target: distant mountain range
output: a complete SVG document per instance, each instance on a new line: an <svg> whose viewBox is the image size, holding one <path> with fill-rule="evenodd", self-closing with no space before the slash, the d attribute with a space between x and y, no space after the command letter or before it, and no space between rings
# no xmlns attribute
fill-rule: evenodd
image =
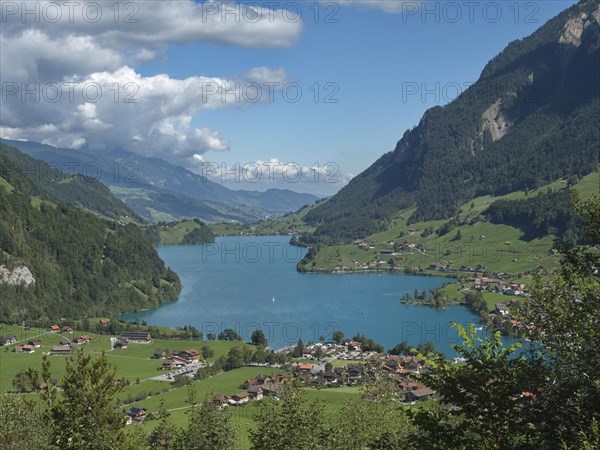
<svg viewBox="0 0 600 450"><path fill-rule="evenodd" d="M501 195L511 192L536 188L562 177L586 175L595 170L600 158L600 0L583 0L551 20L529 37L513 42L485 66L478 81L452 103L426 111L418 126L405 132L393 151L384 155L334 196L307 213L305 223L318 227L310 240L329 243L358 239L383 229L401 211L412 210L409 222L451 218L458 213L460 205L482 195Z"/></svg>
<svg viewBox="0 0 600 450"><path fill-rule="evenodd" d="M3 140L1 141L68 173L77 173L96 178L109 187L112 192L140 216L149 221L171 221L186 218L199 218L207 222L239 221L244 223L271 218L296 210L319 199L317 196L280 189L270 189L264 192L258 192L243 190L232 190L179 166L174 165L160 159L141 156L119 149L107 149L100 152L93 152L59 148L34 142Z"/></svg>

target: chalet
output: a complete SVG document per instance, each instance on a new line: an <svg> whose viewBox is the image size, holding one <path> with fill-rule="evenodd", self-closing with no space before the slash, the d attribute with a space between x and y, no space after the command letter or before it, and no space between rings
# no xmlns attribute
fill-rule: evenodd
<svg viewBox="0 0 600 450"><path fill-rule="evenodd" d="M305 364L300 364L298 367L301 373L310 373L313 369L314 368L313 364L307 363L303 363Z"/></svg>
<svg viewBox="0 0 600 450"><path fill-rule="evenodd" d="M188 365L190 362L189 360L182 358L178 356L173 356L172 359L173 363L175 367L180 367Z"/></svg>
<svg viewBox="0 0 600 450"><path fill-rule="evenodd" d="M162 359L166 357L167 355L166 351L162 349L156 349L153 354L153 358L156 359Z"/></svg>
<svg viewBox="0 0 600 450"><path fill-rule="evenodd" d="M35 348L37 348L41 347L41 341L32 338L32 339L27 340L27 344Z"/></svg>
<svg viewBox="0 0 600 450"><path fill-rule="evenodd" d="M346 342L346 346L349 351L360 351L361 347L361 343L356 341L351 340Z"/></svg>
<svg viewBox="0 0 600 450"><path fill-rule="evenodd" d="M213 398L213 403L217 405L218 407L223 408L229 405L229 398L226 396L222 394L216 394Z"/></svg>
<svg viewBox="0 0 600 450"><path fill-rule="evenodd" d="M68 326L64 326L62 329L62 332L64 333L68 333L70 334L74 332L72 331L74 331L72 327Z"/></svg>
<svg viewBox="0 0 600 450"><path fill-rule="evenodd" d="M495 305L495 309L497 313L503 316L506 316L510 314L509 306L504 303L500 303Z"/></svg>
<svg viewBox="0 0 600 450"><path fill-rule="evenodd" d="M164 359L162 362L162 369L165 370L169 370L174 368L175 366L173 359Z"/></svg>
<svg viewBox="0 0 600 450"><path fill-rule="evenodd" d="M394 254L394 250L392 249L381 249L379 253L382 255L392 255Z"/></svg>
<svg viewBox="0 0 600 450"><path fill-rule="evenodd" d="M72 350L70 345L58 345L60 346L56 346L52 347L50 354L52 355L63 356L69 356L72 354Z"/></svg>
<svg viewBox="0 0 600 450"><path fill-rule="evenodd" d="M250 378L252 379L247 379L244 384L247 386L255 386L259 384L257 378Z"/></svg>
<svg viewBox="0 0 600 450"><path fill-rule="evenodd" d="M269 376L264 375L260 375L256 377L257 384L262 385L268 382L272 382L274 380Z"/></svg>
<svg viewBox="0 0 600 450"><path fill-rule="evenodd" d="M281 384L270 382L264 384L261 386L264 395L277 396L281 395L285 387Z"/></svg>
<svg viewBox="0 0 600 450"><path fill-rule="evenodd" d="M59 331L60 329L61 328L57 325L53 325L49 328L48 332L53 333L55 333Z"/></svg>
<svg viewBox="0 0 600 450"><path fill-rule="evenodd" d="M128 416L134 421L141 422L146 419L147 415L147 410L143 408L137 407L133 407L127 412L127 416Z"/></svg>
<svg viewBox="0 0 600 450"><path fill-rule="evenodd" d="M260 386L254 385L256 386L250 386L247 391L248 396L250 399L257 400L257 401L262 400L263 396L263 390Z"/></svg>
<svg viewBox="0 0 600 450"><path fill-rule="evenodd" d="M66 345L70 345L71 341L68 339L65 338L61 339L59 343L61 343L59 344L63 346Z"/></svg>
<svg viewBox="0 0 600 450"><path fill-rule="evenodd" d="M129 341L126 339L118 339L115 343L113 347L115 349L126 349Z"/></svg>
<svg viewBox="0 0 600 450"><path fill-rule="evenodd" d="M35 351L35 347L31 345L24 345L22 346L21 346L19 351L22 352L28 353L32 353Z"/></svg>
<svg viewBox="0 0 600 450"><path fill-rule="evenodd" d="M346 371L345 367L339 366L337 366L333 368L333 372L337 374L335 375L341 376Z"/></svg>
<svg viewBox="0 0 600 450"><path fill-rule="evenodd" d="M240 406L248 403L249 399L249 397L247 393L240 393L232 396L229 400L229 404L236 406Z"/></svg>
<svg viewBox="0 0 600 450"><path fill-rule="evenodd" d="M404 392L415 391L426 387L423 383L414 381L400 381L398 384L398 388L402 391Z"/></svg>
<svg viewBox="0 0 600 450"><path fill-rule="evenodd" d="M336 383L338 377L336 373L332 371L326 371L325 373L324 371L323 377L327 383Z"/></svg>
<svg viewBox="0 0 600 450"><path fill-rule="evenodd" d="M423 401L431 398L436 392L428 388L423 388L407 392L405 395L405 400L410 402L415 401Z"/></svg>
<svg viewBox="0 0 600 450"><path fill-rule="evenodd" d="M99 321L100 325L105 326L106 326L110 323L110 319L102 319Z"/></svg>
<svg viewBox="0 0 600 450"><path fill-rule="evenodd" d="M152 341L151 334L148 332L126 331L121 334L120 339L127 339L130 341L141 343L148 343Z"/></svg>
<svg viewBox="0 0 600 450"><path fill-rule="evenodd" d="M441 270L445 267L441 264L442 263L436 262L429 264L429 269L432 270Z"/></svg>
<svg viewBox="0 0 600 450"><path fill-rule="evenodd" d="M179 353L179 356L190 361L199 361L200 359L200 352L195 349L188 349Z"/></svg>
<svg viewBox="0 0 600 450"><path fill-rule="evenodd" d="M8 335L5 340L5 345L7 345L14 344L16 341L17 343L17 337L14 335Z"/></svg>

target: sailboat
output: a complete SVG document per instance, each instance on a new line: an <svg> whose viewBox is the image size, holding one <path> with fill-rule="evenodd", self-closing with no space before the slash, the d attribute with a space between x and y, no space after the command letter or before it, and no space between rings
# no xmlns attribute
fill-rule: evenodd
<svg viewBox="0 0 600 450"><path fill-rule="evenodd" d="M275 302L276 301L274 296L272 299L272 302Z"/></svg>

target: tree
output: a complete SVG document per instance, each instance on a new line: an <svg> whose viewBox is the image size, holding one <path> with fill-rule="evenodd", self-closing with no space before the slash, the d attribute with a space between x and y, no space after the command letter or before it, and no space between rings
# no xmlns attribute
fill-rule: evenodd
<svg viewBox="0 0 600 450"><path fill-rule="evenodd" d="M268 345L268 341L262 330L256 330L252 333L251 337L251 341L253 345L265 347Z"/></svg>
<svg viewBox="0 0 600 450"><path fill-rule="evenodd" d="M572 247L567 243L560 243L557 248L562 256L558 273L553 277L536 277L530 300L515 312L523 323L532 324L526 329L529 339L542 343L545 357L549 362L548 366L552 368L543 392L536 400L539 405L544 426L543 433L548 443L561 441L570 447L581 447L585 444L578 430L589 430L600 421L600 327L600 225L600 197L594 196L583 202L575 195L573 199L576 211L584 223L587 247Z"/></svg>
<svg viewBox="0 0 600 450"><path fill-rule="evenodd" d="M7 395L0 395L0 447L4 450L39 449L49 448L51 434L50 425L45 416L43 411L36 402L23 396Z"/></svg>
<svg viewBox="0 0 600 450"><path fill-rule="evenodd" d="M213 349L210 347L206 345L201 347L201 351L202 357L205 361L206 360L213 357L215 353Z"/></svg>
<svg viewBox="0 0 600 450"><path fill-rule="evenodd" d="M325 425L324 405L317 402L308 403L304 398L302 390L287 384L280 401L262 401L259 411L255 418L258 427L250 432L251 448L255 450L327 449L327 432Z"/></svg>
<svg viewBox="0 0 600 450"><path fill-rule="evenodd" d="M433 367L433 373L420 374L419 379L440 395L440 408L425 408L411 412L413 420L419 429L414 439L429 448L535 448L537 433L529 418L535 411L533 398L540 393L540 387L543 382L545 370L538 360L528 360L523 356L514 357L514 353L519 343L504 349L499 332L486 339L478 338L473 325L466 329L453 323L463 341L463 346L452 346L465 360L465 364L452 364L439 354L429 361Z"/></svg>
<svg viewBox="0 0 600 450"><path fill-rule="evenodd" d="M76 356L68 358L66 364L66 376L59 382L64 394L50 404L50 412L53 423L53 440L60 449L76 449L109 450L121 447L124 442L123 425L122 419L113 407L115 395L122 390L124 383L120 380L115 379L115 374L103 352L100 357L92 359L91 355L79 351Z"/></svg>
<svg viewBox="0 0 600 450"><path fill-rule="evenodd" d="M158 426L153 429L148 438L149 444L151 449L155 449L172 450L176 449L179 443L179 435L181 431L172 422L170 418L170 414L166 409L164 399L161 398L157 415L159 422Z"/></svg>
<svg viewBox="0 0 600 450"><path fill-rule="evenodd" d="M332 339L336 344L341 345L344 343L344 334L341 330L337 330L332 333Z"/></svg>
<svg viewBox="0 0 600 450"><path fill-rule="evenodd" d="M218 340L237 341L243 341L243 339L235 330L231 329L224 329L218 336Z"/></svg>
<svg viewBox="0 0 600 450"><path fill-rule="evenodd" d="M188 415L188 427L184 429L180 439L179 448L187 450L212 450L216 449L233 450L236 446L237 437L235 429L231 421L231 415L223 411L208 397L198 406L195 401L195 393L191 387L188 402L191 406Z"/></svg>
<svg viewBox="0 0 600 450"><path fill-rule="evenodd" d="M301 338L299 340L297 343L297 344L292 352L292 357L297 358L303 357L302 356L304 352L304 344Z"/></svg>
<svg viewBox="0 0 600 450"><path fill-rule="evenodd" d="M409 355L410 353L411 346L405 341L403 341L387 351L391 355Z"/></svg>
<svg viewBox="0 0 600 450"><path fill-rule="evenodd" d="M28 368L27 370L21 369L15 376L12 382L15 391L21 393L26 392L30 392L38 390L40 385L38 372L32 368Z"/></svg>

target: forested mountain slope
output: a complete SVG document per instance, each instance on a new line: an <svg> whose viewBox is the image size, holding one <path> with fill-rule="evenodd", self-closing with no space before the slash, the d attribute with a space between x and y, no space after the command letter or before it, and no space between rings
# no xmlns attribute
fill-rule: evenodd
<svg viewBox="0 0 600 450"><path fill-rule="evenodd" d="M406 131L393 151L384 155L331 199L308 213L305 222L318 227L311 241L330 242L348 241L383 229L388 221L401 210L416 206L411 222L449 218L456 214L460 205L480 195L500 195L520 190L536 188L559 178L574 175L583 176L595 170L599 160L600 146L600 83L600 0L584 0L555 17L529 37L510 43L506 49L488 63L477 82L450 104L428 110L416 128Z"/></svg>

